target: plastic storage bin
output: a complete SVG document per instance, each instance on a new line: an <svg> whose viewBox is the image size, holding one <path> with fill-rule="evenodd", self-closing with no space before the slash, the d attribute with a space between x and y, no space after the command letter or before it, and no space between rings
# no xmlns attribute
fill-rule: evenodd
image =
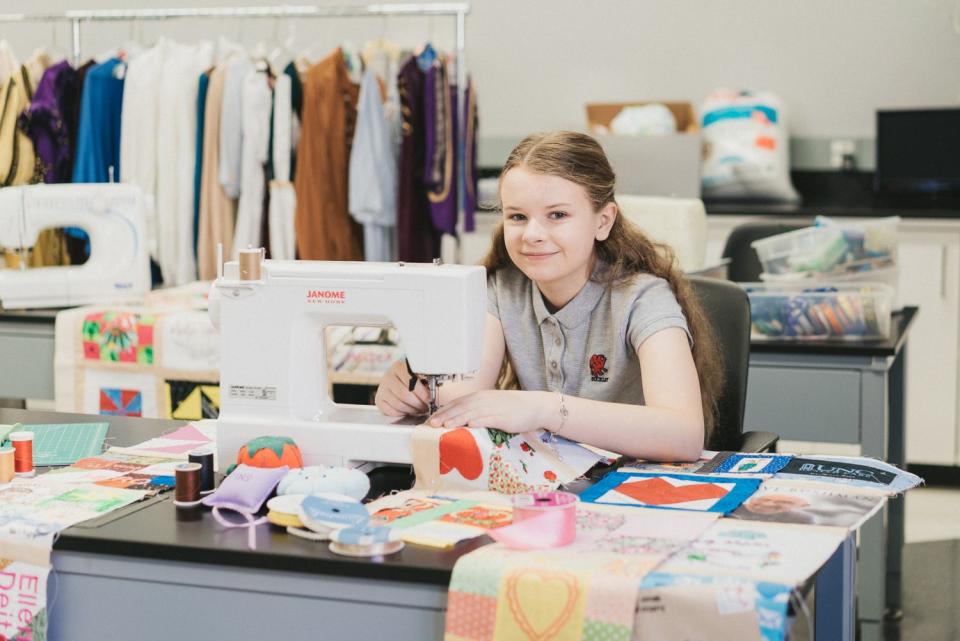
<svg viewBox="0 0 960 641"><path fill-rule="evenodd" d="M834 285L842 285L866 283L882 283L890 287L893 293L892 310L897 312L901 307L897 294L899 279L899 269L895 266L867 271L834 273L829 274L809 273L773 274L761 273L760 277L763 282L772 285L797 285L805 288L826 287Z"/></svg>
<svg viewBox="0 0 960 641"><path fill-rule="evenodd" d="M757 339L769 339L824 340L829 339L850 340L881 339L889 336L894 292L892 288L882 283L839 284L831 286L816 286L765 282L742 284L750 300L752 324L752 338Z"/></svg>
<svg viewBox="0 0 960 641"><path fill-rule="evenodd" d="M837 223L828 218L818 217L817 226L805 228L754 241L751 246L756 250L765 273L775 275L806 273L823 275L854 274L862 275L876 270L895 268L897 263L897 228L899 216L854 223Z"/></svg>

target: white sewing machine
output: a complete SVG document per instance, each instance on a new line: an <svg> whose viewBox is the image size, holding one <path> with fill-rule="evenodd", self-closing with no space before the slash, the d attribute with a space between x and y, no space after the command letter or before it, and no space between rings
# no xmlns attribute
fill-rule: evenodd
<svg viewBox="0 0 960 641"><path fill-rule="evenodd" d="M298 444L306 464L354 465L359 462L412 463L410 442L414 421L383 416L374 406L336 404L328 395L325 329L329 325L394 326L399 332L411 369L433 386L437 381L477 371L480 367L486 304L486 280L484 267L461 265L303 261L262 261L260 250L243 250L238 261L228 262L211 289L209 311L214 324L219 328L221 345L220 408L217 433L218 460L221 470L234 461L239 448L249 439L266 435L288 435Z"/></svg>
<svg viewBox="0 0 960 641"><path fill-rule="evenodd" d="M85 264L27 268L22 256L19 267L0 269L0 303L7 309L74 306L78 305L135 301L143 298L151 286L149 259L144 226L144 200L140 189L132 185L110 184L62 184L0 188L0 248L20 251L33 246L42 230L63 227L80 227L89 235L90 254Z"/></svg>

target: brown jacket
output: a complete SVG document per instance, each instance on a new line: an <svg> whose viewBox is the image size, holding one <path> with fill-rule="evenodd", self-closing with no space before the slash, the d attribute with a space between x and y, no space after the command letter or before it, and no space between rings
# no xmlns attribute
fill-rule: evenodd
<svg viewBox="0 0 960 641"><path fill-rule="evenodd" d="M356 121L359 87L349 80L340 48L309 69L304 77L302 124L295 179L296 201L295 227L298 257L307 260L363 260L362 229L348 213L348 177L349 155Z"/></svg>

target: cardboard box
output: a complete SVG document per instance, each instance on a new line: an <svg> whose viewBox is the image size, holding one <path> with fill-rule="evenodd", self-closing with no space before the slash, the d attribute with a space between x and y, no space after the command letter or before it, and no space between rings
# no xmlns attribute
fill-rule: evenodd
<svg viewBox="0 0 960 641"><path fill-rule="evenodd" d="M642 136L619 136L608 133L610 123L624 107L651 104L647 102L586 104L588 129L603 147L617 176L617 192L623 194L693 198L700 198L700 171L702 160L702 145L698 123L692 105L687 102L660 102L671 110L677 122L678 133Z"/></svg>
<svg viewBox="0 0 960 641"><path fill-rule="evenodd" d="M607 134L611 123L624 107L643 106L658 101L644 101L640 102L614 103L599 103L587 104L586 108L589 131L593 134ZM677 102L663 101L659 103L670 109L676 120L678 133L693 133L699 131L697 119L692 106L689 102Z"/></svg>

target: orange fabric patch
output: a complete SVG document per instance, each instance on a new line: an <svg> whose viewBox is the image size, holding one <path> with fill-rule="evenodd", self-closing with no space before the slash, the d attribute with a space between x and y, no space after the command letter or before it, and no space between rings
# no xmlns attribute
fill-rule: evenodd
<svg viewBox="0 0 960 641"><path fill-rule="evenodd" d="M709 499L720 499L728 494L728 490L710 483L698 483L687 485L675 486L659 477L640 481L625 483L617 487L615 491L648 505L667 505Z"/></svg>

